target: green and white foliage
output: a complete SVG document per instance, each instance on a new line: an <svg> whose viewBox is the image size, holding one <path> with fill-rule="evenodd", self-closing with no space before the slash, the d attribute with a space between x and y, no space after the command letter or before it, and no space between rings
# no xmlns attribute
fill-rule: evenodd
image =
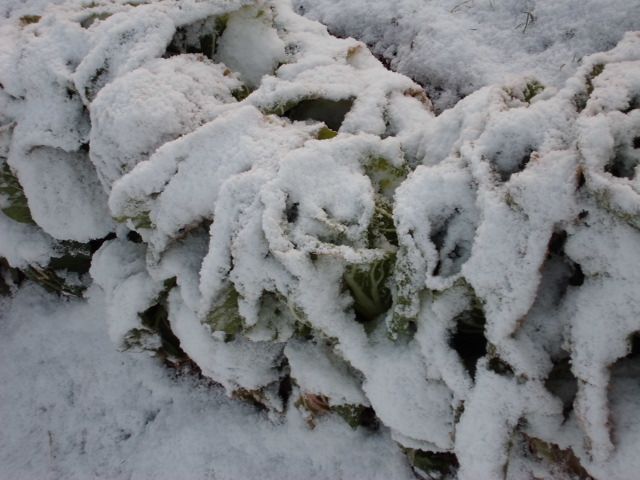
<svg viewBox="0 0 640 480"><path fill-rule="evenodd" d="M90 274L106 299L108 330L118 348L158 351L171 361L188 356L206 376L223 385L228 393L278 412L297 407L306 411L311 426L333 411L354 427L382 425L407 452L417 471L465 479L518 477L527 473L567 479L586 471L596 474L599 465L616 455L616 439L626 439L609 420L612 381L637 381L637 353L631 343L640 330L640 274L635 266L640 253L640 36L632 32L612 51L591 56L561 90L546 88L530 77L479 90L436 117L420 85L383 67L361 42L329 36L324 26L296 15L285 0L182 1L65 3L36 21L13 26L14 48L0 51L1 100L0 155L0 254L15 268L55 273L81 244L92 259ZM66 293L75 279L57 277Z"/></svg>

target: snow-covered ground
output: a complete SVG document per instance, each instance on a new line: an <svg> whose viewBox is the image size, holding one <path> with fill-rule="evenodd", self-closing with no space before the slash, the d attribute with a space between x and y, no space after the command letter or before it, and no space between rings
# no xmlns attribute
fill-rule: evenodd
<svg viewBox="0 0 640 480"><path fill-rule="evenodd" d="M125 354L117 352L107 336L104 307L97 298L93 302L61 300L30 284L11 299L1 299L0 305L0 480L88 479L92 478L173 480L274 479L409 479L413 477L400 450L384 431L374 434L353 430L335 416L322 417L313 431L293 408L284 422L273 422L250 406L227 398L220 387L202 385L189 378L174 379L152 358L144 354Z"/></svg>
<svg viewBox="0 0 640 480"><path fill-rule="evenodd" d="M97 293L92 302L61 299L30 283L10 299L0 298L0 476L1 480L106 479L202 480L245 479L414 479L404 457L384 430L374 434L353 430L334 416L322 417L314 430L310 430L295 408L290 410L286 420L273 422L249 405L226 398L221 388L203 385L192 377L174 378L154 359L146 355L117 352L107 336L104 307ZM625 427L618 441L624 447L606 464L590 466L597 478L631 480L640 469L640 459L634 451L640 431L634 399L640 395L640 386L627 382L613 382L617 400L613 408L613 422ZM635 367L620 370L621 377L639 374L637 361Z"/></svg>
<svg viewBox="0 0 640 480"><path fill-rule="evenodd" d="M559 88L573 74L585 55L611 49L622 37L625 31L640 30L640 2L629 0L329 0L293 0L299 12L327 25L332 33L341 36L352 36L366 43L395 70L407 75L425 87L437 106L442 108L450 106L461 97L489 84L509 82L509 77L529 75L536 77L544 84Z"/></svg>

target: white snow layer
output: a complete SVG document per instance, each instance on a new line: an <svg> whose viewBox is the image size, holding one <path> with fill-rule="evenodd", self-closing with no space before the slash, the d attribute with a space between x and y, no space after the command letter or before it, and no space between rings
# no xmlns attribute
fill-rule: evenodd
<svg viewBox="0 0 640 480"><path fill-rule="evenodd" d="M515 76L534 76L547 85L560 88L582 63L587 55L612 48L627 31L640 29L640 4L627 0L443 0L426 3L420 0L293 0L296 11L328 26L331 33L342 37L352 36L364 42L393 69L409 76L425 87L439 108L448 108L459 99L487 85L504 82Z"/></svg>
<svg viewBox="0 0 640 480"><path fill-rule="evenodd" d="M1 300L0 329L0 414L3 426L0 432L0 477L4 479L79 479L99 478L148 480L193 479L307 479L328 480L344 478L409 479L413 477L399 450L386 433L373 434L353 430L339 419L324 416L311 431L296 409L291 409L283 420L273 424L264 414L245 404L227 399L220 387L203 385L187 377L171 378L154 359L144 354L123 354L115 351L107 337L104 326L105 306L99 294L91 302L59 300L31 285L20 291L13 300Z"/></svg>
<svg viewBox="0 0 640 480"><path fill-rule="evenodd" d="M228 395L253 398L297 426L294 404L311 410L305 418L335 407L372 408L393 439L409 452L456 453L459 479L569 478L580 475L627 480L637 462L632 452L639 432L629 412L639 407L635 388L640 322L640 279L634 265L640 256L640 32L614 33L637 25L634 2L611 1L604 17L619 29L602 35L577 32L546 36L539 30L544 20L559 25L574 2L538 3L450 2L430 9L407 0L393 5L398 14L389 19L389 5L320 1L309 12L363 38L400 70L430 79L458 93L439 96L440 107L448 104L447 95L469 95L437 116L423 89L409 78L386 69L360 41L331 37L324 26L297 15L286 0L167 2L68 2L42 11L37 2L6 7L0 46L2 201L0 253L12 266L43 265L70 240L84 242L117 233L94 254L90 273L96 285L88 294L96 309L104 295L108 332L119 348L160 349L164 340L145 319L151 308L161 309L181 348L207 377L224 386ZM567 49L577 56L614 45L611 51L591 55L560 73L533 67L566 60ZM475 25L495 33L469 50L462 30ZM184 395L156 378L143 397ZM203 423L188 455L210 455ZM58 446L49 432L45 445L60 458L73 459L73 447ZM250 463L234 457L224 468L248 468L236 476L258 476ZM406 27L429 17L443 36ZM315 471L313 462L308 469L320 476L360 476L355 470ZM293 386L288 406L276 393L289 376ZM107 475L121 475L109 462L91 465ZM32 219L16 216L14 209L27 202ZM523 25L497 34L514 15ZM126 435L109 446L125 454ZM389 20L390 30L376 31L380 18ZM204 409L198 397L183 408ZM510 47L489 62L498 44ZM522 76L504 74L508 62ZM166 429L183 427L175 416ZM89 306L72 304L91 318ZM436 70L414 72L407 64ZM438 41L450 45L437 55ZM360 428L350 438L367 436ZM384 433L370 437L386 443Z"/></svg>

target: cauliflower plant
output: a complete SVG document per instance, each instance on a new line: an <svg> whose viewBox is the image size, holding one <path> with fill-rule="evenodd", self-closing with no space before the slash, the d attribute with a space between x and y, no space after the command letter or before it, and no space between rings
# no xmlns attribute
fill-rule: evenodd
<svg viewBox="0 0 640 480"><path fill-rule="evenodd" d="M333 38L322 25L297 16L285 0L162 1L69 3L50 7L46 16L12 26L16 45L0 52L0 94L0 226L0 253L11 267L63 294L79 295L92 279L106 299L108 331L118 348L151 351L176 364L187 360L232 395L264 406L274 414L299 407L312 427L326 414L339 414L354 428L387 428L419 472L469 479L514 478L522 471L564 479L586 474L616 453L616 426L609 421L612 382L637 381L637 336L640 329L640 276L633 260L640 258L640 47L640 35L630 32L614 50L589 57L561 91L550 91L531 77L481 89L436 117L422 88L407 77L387 70L358 40Z"/></svg>

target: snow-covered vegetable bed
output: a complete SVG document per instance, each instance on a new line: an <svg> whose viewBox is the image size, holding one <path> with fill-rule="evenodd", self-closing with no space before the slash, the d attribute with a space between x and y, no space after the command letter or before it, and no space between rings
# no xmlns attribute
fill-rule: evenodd
<svg viewBox="0 0 640 480"><path fill-rule="evenodd" d="M189 360L233 395L265 407L275 416L291 407L304 410L311 428L327 414L341 415L353 428L388 428L421 475L455 474L461 479L594 477L629 437L623 423L610 420L611 403L638 402L640 307L640 181L636 174L640 160L640 33L628 33L613 51L591 55L563 89L554 92L531 77L481 89L436 117L422 88L408 78L385 69L358 40L332 38L323 26L296 15L285 0L184 1L67 3L2 26L0 53L0 255L5 258L4 277L25 275L67 295L81 295L90 277L107 294L109 333L120 349L148 350L177 365ZM609 389L613 374L620 387Z"/></svg>

